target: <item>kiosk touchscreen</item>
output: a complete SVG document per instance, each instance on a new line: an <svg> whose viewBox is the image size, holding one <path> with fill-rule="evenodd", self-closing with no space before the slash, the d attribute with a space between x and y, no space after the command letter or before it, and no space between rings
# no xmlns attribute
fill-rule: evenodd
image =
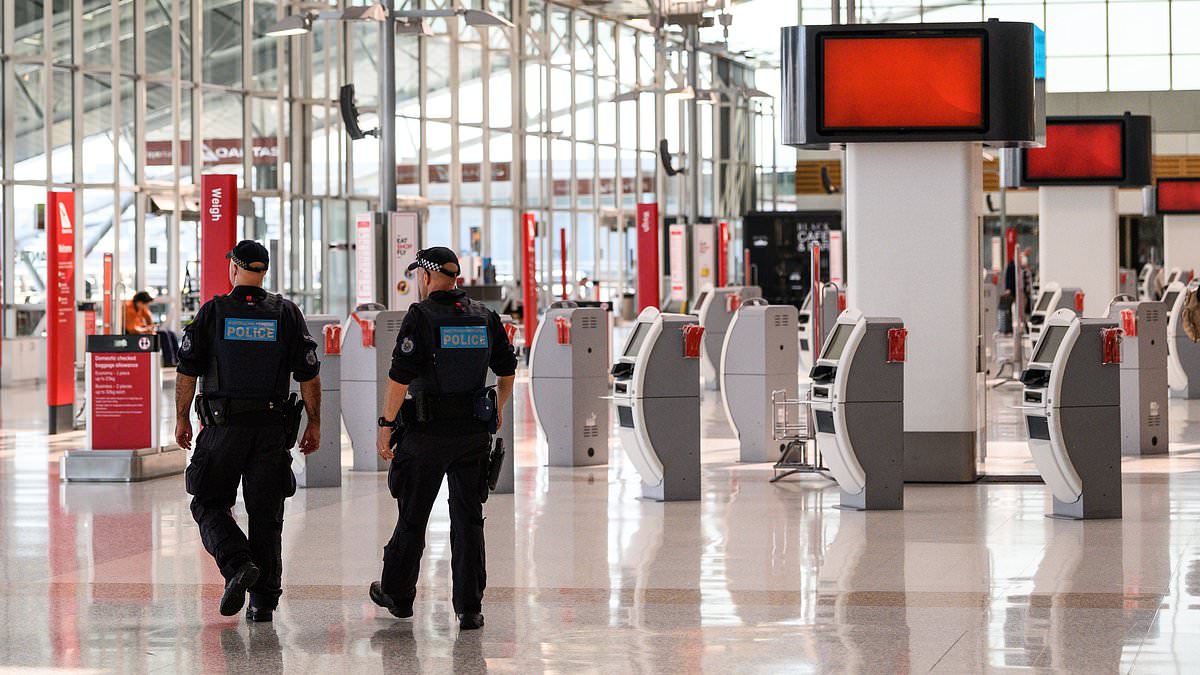
<svg viewBox="0 0 1200 675"><path fill-rule="evenodd" d="M758 286L729 286L709 289L701 293L696 306L699 323L704 329L703 342L701 352L700 373L707 389L716 391L720 385L720 374L721 352L726 333L734 315L744 301L753 298L760 298L762 294Z"/></svg>
<svg viewBox="0 0 1200 675"><path fill-rule="evenodd" d="M606 399L609 391L609 313L598 307L580 308L574 302L555 302L546 312L533 340L530 358L530 376L534 416L548 445L548 465L570 467L606 464L608 460L609 405Z"/></svg>
<svg viewBox="0 0 1200 675"><path fill-rule="evenodd" d="M778 391L784 392L787 399L798 399L799 347L796 339L797 309L790 305L769 305L763 299L753 299L744 304L736 314L726 334L722 351L721 378L721 397L726 416L739 441L741 462L778 461L782 448L774 438L774 407L771 395Z"/></svg>
<svg viewBox="0 0 1200 675"><path fill-rule="evenodd" d="M341 360L342 415L353 449L353 471L385 471L388 464L376 453L377 420L382 414L392 354L406 311L368 309L378 305L368 305L364 309L354 311L344 324Z"/></svg>
<svg viewBox="0 0 1200 675"><path fill-rule="evenodd" d="M904 457L904 364L906 332L900 319L864 317L858 310L847 310L840 315L811 372L811 406L816 428L816 444L827 467L841 489L841 507L862 510L895 510L903 508Z"/></svg>
<svg viewBox="0 0 1200 675"><path fill-rule="evenodd" d="M1163 304L1168 314L1167 337L1167 373L1171 398L1192 399L1200 398L1200 344L1192 342L1185 331L1182 320L1183 310L1189 291L1193 291L1200 286L1196 281L1186 286L1179 282L1174 282L1167 287L1163 297Z"/></svg>
<svg viewBox="0 0 1200 675"><path fill-rule="evenodd" d="M1082 310L1083 294L1080 288L1065 288L1056 283L1050 282L1043 285L1038 296L1029 320L1030 333L1035 342L1040 335L1042 327L1048 316L1061 309L1068 309L1080 314Z"/></svg>
<svg viewBox="0 0 1200 675"><path fill-rule="evenodd" d="M1048 317L1028 367L1023 374L1023 407L1032 457L1052 496L1052 517L1080 519L1121 517L1121 488L1120 465L1121 450L1120 369L1121 334L1116 322L1108 319L1081 319L1069 310L1059 310Z"/></svg>
<svg viewBox="0 0 1200 675"><path fill-rule="evenodd" d="M662 314L652 307L642 311L612 370L615 401L618 415L619 438L627 456L641 477L644 497L659 501L696 500L700 499L700 413L699 350L693 355L685 351L685 332L699 329L695 315Z"/></svg>

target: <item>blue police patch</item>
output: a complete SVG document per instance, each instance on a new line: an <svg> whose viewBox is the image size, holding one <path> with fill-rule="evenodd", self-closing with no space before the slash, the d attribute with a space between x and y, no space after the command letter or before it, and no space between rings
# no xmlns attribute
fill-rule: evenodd
<svg viewBox="0 0 1200 675"><path fill-rule="evenodd" d="M265 320L226 318L224 328L224 340L272 342L277 341L277 320Z"/></svg>
<svg viewBox="0 0 1200 675"><path fill-rule="evenodd" d="M457 348L466 349L486 348L490 345L486 326L462 326L458 327L440 327L440 341L442 349L453 349Z"/></svg>

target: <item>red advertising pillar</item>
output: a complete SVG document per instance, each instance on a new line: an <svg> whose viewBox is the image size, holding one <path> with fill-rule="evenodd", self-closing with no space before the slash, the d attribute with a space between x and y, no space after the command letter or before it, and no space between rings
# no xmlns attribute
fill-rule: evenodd
<svg viewBox="0 0 1200 675"><path fill-rule="evenodd" d="M728 263L730 236L729 225L728 221L720 221L718 225L717 282L717 287L726 287L728 284Z"/></svg>
<svg viewBox="0 0 1200 675"><path fill-rule="evenodd" d="M103 256L102 289L102 333L106 335L112 334L113 324L113 254L106 252Z"/></svg>
<svg viewBox="0 0 1200 675"><path fill-rule="evenodd" d="M201 176L201 218L200 293L201 303L216 295L227 294L230 290L228 262L224 256L236 245L237 187L237 176L222 174L207 174Z"/></svg>
<svg viewBox="0 0 1200 675"><path fill-rule="evenodd" d="M658 208L656 203L639 203L636 208L636 219L637 235L636 242L637 300L639 312L648 307L658 307L660 300L659 243Z"/></svg>
<svg viewBox="0 0 1200 675"><path fill-rule="evenodd" d="M536 247L537 225L535 214L527 211L523 216L522 238L523 248L523 273L522 278L524 329L524 340L527 347L532 345L533 339L537 326L537 307L538 289L536 263Z"/></svg>
<svg viewBox="0 0 1200 675"><path fill-rule="evenodd" d="M568 300L567 281L567 237L565 227L560 230L560 245L561 275L562 289L561 300Z"/></svg>
<svg viewBox="0 0 1200 675"><path fill-rule="evenodd" d="M75 325L74 196L72 192L50 192L47 196L48 225L47 232L47 366L48 434L55 434L73 430L75 391Z"/></svg>

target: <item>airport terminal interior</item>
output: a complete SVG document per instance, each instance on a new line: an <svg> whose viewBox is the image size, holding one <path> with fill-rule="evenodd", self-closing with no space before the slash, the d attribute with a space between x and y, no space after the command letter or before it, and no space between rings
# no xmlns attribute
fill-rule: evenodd
<svg viewBox="0 0 1200 675"><path fill-rule="evenodd" d="M0 0L0 673L624 673L1200 673L1200 0ZM299 306L305 326L227 318L199 387L212 398L221 354L277 354L276 331L306 329L318 361L320 399L319 448L309 456L292 447L282 539L282 595L270 621L223 609L233 586L205 548L193 505L195 449L177 435L176 402L197 382L185 366L203 307L230 293L242 240L256 240L270 258L263 285ZM459 261L454 283L498 317L518 360L513 397L492 417L482 483L487 582L479 631L467 626L453 596L450 489L444 482L429 521L411 618L397 618L369 594L398 518L389 462L376 451L396 356L414 349L403 331L430 283L429 248L446 246ZM450 344L444 327L426 381L465 350L505 350L499 327L480 343ZM231 513L244 527L262 484L241 490ZM229 436L248 458L261 433ZM438 397L412 389L406 411L433 401Z"/></svg>

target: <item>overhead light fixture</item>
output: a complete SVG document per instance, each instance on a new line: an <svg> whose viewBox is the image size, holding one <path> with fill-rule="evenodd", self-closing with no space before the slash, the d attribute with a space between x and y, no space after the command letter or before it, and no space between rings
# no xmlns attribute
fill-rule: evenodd
<svg viewBox="0 0 1200 675"><path fill-rule="evenodd" d="M308 14L293 14L285 17L277 22L265 31L265 35L272 37L282 37L300 35L305 34L311 31L312 17Z"/></svg>
<svg viewBox="0 0 1200 675"><path fill-rule="evenodd" d="M752 87L741 87L738 93L747 98L772 98L774 96L762 90Z"/></svg>
<svg viewBox="0 0 1200 675"><path fill-rule="evenodd" d="M380 4L372 4L374 5L358 6L349 7L343 10L336 10L327 13L338 15L329 18L350 21L371 21L382 22L387 20L388 16L388 12L387 8Z"/></svg>
<svg viewBox="0 0 1200 675"><path fill-rule="evenodd" d="M668 99L677 100L689 100L697 98L697 91L690 86L685 86L683 87L677 87L666 91L664 96Z"/></svg>
<svg viewBox="0 0 1200 675"><path fill-rule="evenodd" d="M397 33L408 35L432 36L433 32L428 23L422 19L406 17L401 17L397 19L396 25Z"/></svg>
<svg viewBox="0 0 1200 675"><path fill-rule="evenodd" d="M510 28L515 27L510 21L498 15L488 11L462 8L454 9L445 9L411 10L402 10L395 12L396 16L404 18L432 18L462 16L467 25L474 26L500 26Z"/></svg>
<svg viewBox="0 0 1200 675"><path fill-rule="evenodd" d="M619 102L634 101L638 99L642 93L647 93L639 87L631 90L618 94L610 100L613 102Z"/></svg>

